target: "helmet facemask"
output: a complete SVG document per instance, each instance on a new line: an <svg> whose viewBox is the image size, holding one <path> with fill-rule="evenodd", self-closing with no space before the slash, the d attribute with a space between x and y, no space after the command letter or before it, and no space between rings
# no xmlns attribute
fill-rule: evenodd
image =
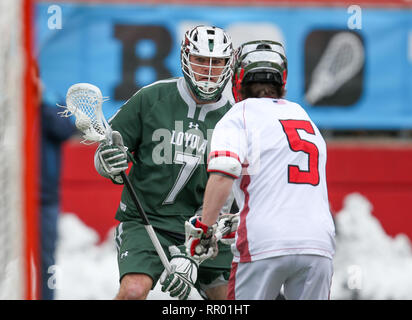
<svg viewBox="0 0 412 320"><path fill-rule="evenodd" d="M210 101L217 100L232 75L233 51L231 39L222 29L215 27L198 26L186 32L184 42L183 40L181 51L181 57L182 71L191 91L199 100L206 101ZM223 59L223 63L217 64L220 59Z"/></svg>

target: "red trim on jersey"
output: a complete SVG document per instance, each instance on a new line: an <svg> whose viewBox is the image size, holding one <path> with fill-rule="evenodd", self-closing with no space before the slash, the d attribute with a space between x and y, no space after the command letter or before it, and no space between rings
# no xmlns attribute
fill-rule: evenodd
<svg viewBox="0 0 412 320"><path fill-rule="evenodd" d="M230 300L235 300L235 295L236 279L236 275L237 271L238 263L234 262L232 262L230 275L228 283L228 288L227 299Z"/></svg>
<svg viewBox="0 0 412 320"><path fill-rule="evenodd" d="M208 163L214 158L223 156L224 157L231 157L237 159L240 163L240 159L239 157L236 153L229 151L211 151L208 158Z"/></svg>
<svg viewBox="0 0 412 320"><path fill-rule="evenodd" d="M247 236L247 231L246 218L249 211L249 200L250 196L247 189L251 181L250 177L247 173L247 169L248 165L244 166L245 171L245 175L243 175L240 185L240 189L244 192L244 205L242 210L240 213L240 221L238 229L238 238L236 243L236 247L240 254L240 262L250 262L251 260Z"/></svg>

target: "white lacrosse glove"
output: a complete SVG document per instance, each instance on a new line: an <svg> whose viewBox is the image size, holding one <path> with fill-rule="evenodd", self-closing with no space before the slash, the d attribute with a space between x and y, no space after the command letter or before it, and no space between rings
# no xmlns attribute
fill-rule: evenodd
<svg viewBox="0 0 412 320"><path fill-rule="evenodd" d="M127 148L123 144L123 140L119 132L113 130L112 135L113 144L108 144L103 142L97 149L97 156L100 166L98 171L104 171L100 173L104 176L111 178L113 182L121 184L123 183L123 179L121 178L120 173L128 169L128 165Z"/></svg>
<svg viewBox="0 0 412 320"><path fill-rule="evenodd" d="M223 228L229 227L230 229L220 240L220 242L226 245L230 245L234 243L235 239L236 231L237 231L240 219L239 213L233 214L227 213L229 214L221 214L218 219L217 223L218 225L216 230L222 232Z"/></svg>
<svg viewBox="0 0 412 320"><path fill-rule="evenodd" d="M207 259L213 259L217 256L218 252L217 240L214 234L215 234L217 223L210 227L204 224L200 220L201 216L195 215L185 222L185 241L186 251L187 255L194 259L200 264Z"/></svg>
<svg viewBox="0 0 412 320"><path fill-rule="evenodd" d="M184 248L182 248L183 252L176 246L170 246L169 251L172 257L170 262L172 270L169 274L165 269L163 272L159 280L160 284L162 285L161 290L164 292L169 292L171 297L176 297L180 300L187 300L192 289L197 279L198 269L198 265L195 260L187 256L184 252Z"/></svg>

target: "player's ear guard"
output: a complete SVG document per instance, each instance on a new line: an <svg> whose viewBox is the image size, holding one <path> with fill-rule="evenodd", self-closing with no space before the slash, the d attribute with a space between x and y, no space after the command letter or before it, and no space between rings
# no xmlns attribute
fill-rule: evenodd
<svg viewBox="0 0 412 320"><path fill-rule="evenodd" d="M239 158L236 154L229 152L211 152L209 156L208 167L207 171L210 172L221 173L236 179L240 177L242 168Z"/></svg>

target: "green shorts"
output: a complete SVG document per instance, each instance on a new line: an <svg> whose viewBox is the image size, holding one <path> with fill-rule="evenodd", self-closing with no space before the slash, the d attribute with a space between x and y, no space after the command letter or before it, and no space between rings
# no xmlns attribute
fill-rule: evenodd
<svg viewBox="0 0 412 320"><path fill-rule="evenodd" d="M152 278L153 282L152 290L154 288L164 269L164 267L157 253L145 228L142 224L137 221L125 221L120 223L116 228L115 235L115 240L117 248L117 256L120 280L125 274L136 273L146 274ZM223 281L227 283L230 275L231 264L233 257L229 246L219 243L219 255L214 259L205 260L199 267L198 276L196 287L205 289L213 283L219 281ZM155 229L156 234L169 260L171 259L168 247L174 245L178 246L184 244L184 235L179 239L166 231Z"/></svg>

